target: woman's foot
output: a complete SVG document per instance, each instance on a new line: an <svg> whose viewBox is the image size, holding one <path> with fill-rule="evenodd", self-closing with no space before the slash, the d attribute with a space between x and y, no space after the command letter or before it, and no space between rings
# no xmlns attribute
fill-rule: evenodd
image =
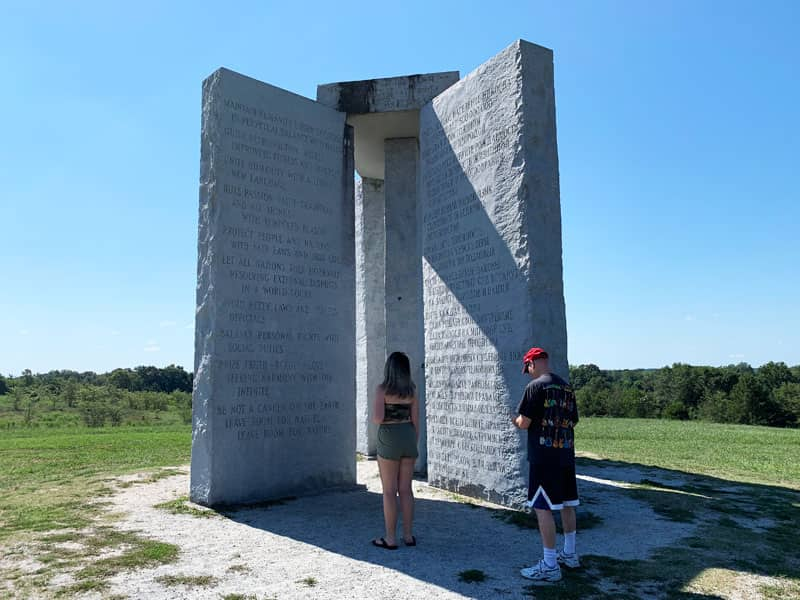
<svg viewBox="0 0 800 600"><path fill-rule="evenodd" d="M404 536L404 544L407 546L416 546L416 540L415 536L412 535L407 537Z"/></svg>
<svg viewBox="0 0 800 600"><path fill-rule="evenodd" d="M372 545L381 548L389 550L395 550L399 548L396 543L389 543L385 538L381 537L381 538L374 539L371 541Z"/></svg>

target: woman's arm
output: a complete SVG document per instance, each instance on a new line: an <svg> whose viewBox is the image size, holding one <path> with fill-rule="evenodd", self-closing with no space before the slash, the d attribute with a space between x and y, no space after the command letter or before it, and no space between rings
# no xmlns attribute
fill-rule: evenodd
<svg viewBox="0 0 800 600"><path fill-rule="evenodd" d="M380 385L376 387L373 407L372 422L379 425L383 422L385 415L385 401L383 388Z"/></svg>
<svg viewBox="0 0 800 600"><path fill-rule="evenodd" d="M419 427L418 423L419 419L419 413L418 400L416 394L412 397L411 408L411 421L415 429L417 440L418 443L419 435Z"/></svg>

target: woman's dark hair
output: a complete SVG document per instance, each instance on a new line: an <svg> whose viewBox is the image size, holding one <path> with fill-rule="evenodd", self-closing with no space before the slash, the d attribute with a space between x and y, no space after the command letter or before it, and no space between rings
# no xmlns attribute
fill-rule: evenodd
<svg viewBox="0 0 800 600"><path fill-rule="evenodd" d="M385 365L384 374L384 380L381 385L385 394L403 397L409 397L414 396L416 387L411 378L410 369L410 364L408 356L401 352L393 352L388 358Z"/></svg>

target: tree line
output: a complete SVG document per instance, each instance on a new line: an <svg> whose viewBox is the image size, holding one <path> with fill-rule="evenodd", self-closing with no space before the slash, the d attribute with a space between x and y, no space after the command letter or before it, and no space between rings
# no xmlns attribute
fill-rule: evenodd
<svg viewBox="0 0 800 600"><path fill-rule="evenodd" d="M3 377L0 373L0 427L33 426L67 426L83 424L93 427L107 425L172 423L170 422L191 422L191 403L192 375L179 366L169 365L168 367L140 366L133 369L122 368L101 374L89 371L56 370L35 374L26 369L17 377Z"/></svg>
<svg viewBox="0 0 800 600"><path fill-rule="evenodd" d="M132 391L148 391L168 393L177 390L191 393L193 374L184 370L182 366L170 365L163 368L152 366L139 366L133 369L127 368L119 368L107 373L99 374L91 371L81 372L69 370L52 370L46 373L32 373L30 369L25 369L19 377L6 379L0 373L0 395L7 393L11 386L22 385L29 387L34 385L49 386L58 389L70 382L98 386L108 385L121 389Z"/></svg>
<svg viewBox="0 0 800 600"><path fill-rule="evenodd" d="M769 362L755 369L746 363L721 367L692 366L680 363L658 369L618 370L603 370L593 364L570 366L570 381L575 391L579 409L582 415L595 416L708 420L713 422L763 425L779 427L797 427L800 423L800 365L790 367L782 362Z"/></svg>
<svg viewBox="0 0 800 600"><path fill-rule="evenodd" d="M658 369L604 370L593 364L570 366L570 381L575 390L580 412L585 416L685 419L697 419L718 422L790 427L800 427L800 365L789 367L784 362L769 362L755 369L746 363L721 367L692 366L680 363ZM192 374L177 365L162 368L141 366L131 369L120 368L104 374L60 370L39 374L26 370L17 377L0 377L0 426L43 424L55 426L83 423L92 426L162 422L170 416L186 423L191 421Z"/></svg>

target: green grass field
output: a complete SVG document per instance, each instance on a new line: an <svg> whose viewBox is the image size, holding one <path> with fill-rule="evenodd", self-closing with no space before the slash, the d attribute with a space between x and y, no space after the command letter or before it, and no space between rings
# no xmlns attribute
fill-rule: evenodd
<svg viewBox="0 0 800 600"><path fill-rule="evenodd" d="M107 577L119 571L176 560L178 547L117 532L102 514L102 497L109 493L109 478L119 475L187 464L190 458L191 431L188 425L168 425L157 427L135 427L50 429L41 427L0 431L0 558L13 555L25 543L47 567L31 577L17 572L4 575L20 593L36 596L46 590L47 582L60 569L73 568L78 582L64 593L86 590L103 591ZM749 532L729 517L739 515L768 516L776 525L754 545L758 564L726 561L714 554L719 548L704 537L690 539L699 571L708 556L730 569L781 575L800 591L797 566L788 558L769 564L785 545L793 543L793 531L785 527L798 519L800 479L800 430L656 420L583 418L576 431L576 448L596 463L630 463L693 474L690 491L710 495L720 479L746 483L745 500L728 498L712 503L692 495L664 494L664 490L643 480L643 487L630 493L650 505L658 514L677 521L691 522L710 514L715 519L714 534L725 545L734 544ZM578 597L592 589L597 577L613 580L619 570L644 582L668 576L679 583L687 567L685 550L668 548L658 562L639 561L634 564L589 556L583 576L570 578L570 586L535 592L536 597ZM83 554L53 552L48 544L79 538L86 548ZM98 553L112 547L128 548L119 558L97 560ZM783 586L774 593L786 594Z"/></svg>
<svg viewBox="0 0 800 600"><path fill-rule="evenodd" d="M696 421L596 418L587 418L580 421L576 429L576 449L580 452L588 452L612 460L648 465L745 482L771 484L800 489L800 429L782 429L754 426L717 424Z"/></svg>
<svg viewBox="0 0 800 600"><path fill-rule="evenodd" d="M49 530L85 521L88 491L101 489L103 478L133 471L185 464L190 460L190 426L172 425L159 427L138 427L50 429L38 428L1 432L0 445L0 540L16 532ZM587 418L581 421L576 432L578 450L612 460L647 465L734 480L800 489L800 462L796 459L800 444L800 430L662 420Z"/></svg>
<svg viewBox="0 0 800 600"><path fill-rule="evenodd" d="M89 505L93 494L104 494L103 479L109 476L164 466L184 464L189 461L191 438L190 426L158 427L77 428L65 430L36 428L3 432L0 438L0 541L16 533L84 526L95 512Z"/></svg>

